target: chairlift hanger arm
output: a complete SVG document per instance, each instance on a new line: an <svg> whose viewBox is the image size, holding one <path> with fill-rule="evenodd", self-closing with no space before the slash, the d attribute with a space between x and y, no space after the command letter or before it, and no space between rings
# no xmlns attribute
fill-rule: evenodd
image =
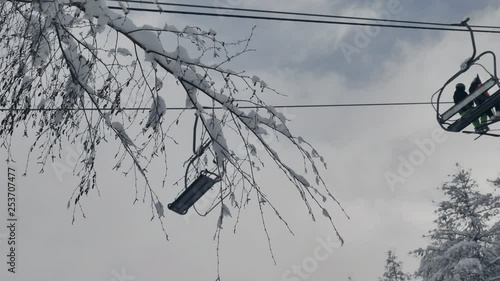
<svg viewBox="0 0 500 281"><path fill-rule="evenodd" d="M487 90L495 85L500 86L497 74L497 70L496 55L491 51L486 51L480 54L476 57L477 53L477 49L473 30L468 23L470 19L468 17L456 26L465 26L469 30L472 46L472 56L465 61L461 66L460 70L449 79L438 92L435 110L436 108L437 121L444 130L451 131L456 131L457 128L464 125L464 120L460 120L453 124L446 123L449 119L477 97L480 93L477 91L471 94L467 99L451 108L443 114L440 113L440 105L441 97L446 87L461 75L470 69L470 67L485 55L491 55L493 59L494 72L493 76L484 84L488 84ZM455 126L460 124L460 126ZM448 126L444 125L448 124Z"/></svg>
<svg viewBox="0 0 500 281"><path fill-rule="evenodd" d="M193 133L193 153L194 155L199 157L206 149L210 144L212 142L209 140L207 141L198 148L196 146L197 127L199 117L200 116L196 115L194 124Z"/></svg>
<svg viewBox="0 0 500 281"><path fill-rule="evenodd" d="M476 55L477 51L474 33L472 29L468 23L470 19L471 18L466 18L465 20L460 23L460 25L464 26L469 30L471 38L471 41L473 49L473 53L470 59L468 60L467 65L467 69L472 65Z"/></svg>
<svg viewBox="0 0 500 281"><path fill-rule="evenodd" d="M467 70L483 56L487 54L491 54L493 56L494 68L494 76L497 77L496 59L496 55L491 51L486 51L482 53L476 57L477 53L477 49L476 45L474 32L470 25L468 23L470 19L471 18L466 18L465 20L460 23L460 25L464 26L469 30L470 34L473 51L472 56L467 60L465 69L463 72L467 71Z"/></svg>
<svg viewBox="0 0 500 281"><path fill-rule="evenodd" d="M466 18L465 20L460 23L455 25L464 26L469 30L471 38L473 50L472 55L465 63L465 67L461 67L461 69L450 78L443 86L440 90L437 99L436 107L437 119L442 128L446 130L446 128L442 125L440 111L440 104L441 96L445 88L453 81L470 68L470 67L475 61L476 51L476 47L474 35L472 28L470 27L468 23L470 19L471 18Z"/></svg>

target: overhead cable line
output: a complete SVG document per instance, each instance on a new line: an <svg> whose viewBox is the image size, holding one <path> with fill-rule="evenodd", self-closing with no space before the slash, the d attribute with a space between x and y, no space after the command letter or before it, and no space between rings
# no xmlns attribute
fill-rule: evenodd
<svg viewBox="0 0 500 281"><path fill-rule="evenodd" d="M454 26L459 27L459 24L449 24L450 27L441 27L406 25L389 24L367 23L357 22L335 21L304 19L293 18L275 17L256 16L248 15L223 14L219 13L194 12L192 11L177 11L157 9L130 7L126 7L127 10L132 11L158 13L173 14L177 14L199 16L220 17L235 18L280 21L299 22L308 23L331 24L361 26L386 27L391 28L416 29L424 30L449 31L470 32L466 29L450 28ZM478 29L473 31L477 33L489 33L496 34L500 33L500 30L485 30L492 28L498 28L491 26L483 26L484 29ZM108 6L109 9L114 10L125 10L121 7ZM32 3L27 0L17 0L19 2ZM51 2L50 0L45 2ZM479 25L474 27L480 27Z"/></svg>
<svg viewBox="0 0 500 281"><path fill-rule="evenodd" d="M401 20L387 19L367 17L342 16L329 14L307 13L274 10L252 9L246 8L224 7L211 6L207 5L186 4L157 1L125 0L107 0L110 2L117 2L137 4L162 5L166 6L179 7L202 9L207 9L231 11L244 12L258 13L271 14L288 15L312 17L333 18L341 19L358 20L381 22L401 23L410 24L444 26L452 27L457 25L455 24L432 22L415 21ZM500 26L476 25L471 25L472 28L500 29Z"/></svg>
<svg viewBox="0 0 500 281"><path fill-rule="evenodd" d="M431 102L390 102L386 103L356 103L334 104L312 104L308 105L304 104L290 105L269 105L276 109L281 108L323 108L346 107L370 107L393 106L407 106L426 105L430 105ZM93 111L111 110L120 111L139 111L150 110L150 107L127 107L125 108L22 108L14 109L4 108L0 108L0 111L23 111L27 110L32 111L47 111L70 110ZM193 110L197 108L192 107L167 107L166 110L174 111L185 110ZM266 106L239 106L236 108L243 109L266 109ZM203 109L210 110L218 110L225 109L225 107L220 106L218 107L203 107ZM442 102L442 104L451 104L455 102Z"/></svg>
<svg viewBox="0 0 500 281"><path fill-rule="evenodd" d="M407 25L387 24L369 23L355 22L339 21L319 20L295 18L275 17L259 16L247 15L227 14L203 12L164 10L148 8L127 7L126 9L132 11L172 14L179 14L200 16L221 17L251 19L259 20L282 21L324 24L350 25L355 26L366 26L390 28L414 29L423 30L468 32L470 32L466 29L455 28L447 27L439 27ZM494 30L476 29L475 33L486 33L499 34L500 30ZM124 9L120 7L108 6L109 9L120 10Z"/></svg>

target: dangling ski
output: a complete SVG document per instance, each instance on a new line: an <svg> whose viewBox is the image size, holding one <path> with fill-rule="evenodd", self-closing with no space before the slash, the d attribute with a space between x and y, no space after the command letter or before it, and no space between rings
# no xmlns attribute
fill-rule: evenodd
<svg viewBox="0 0 500 281"><path fill-rule="evenodd" d="M462 131L463 133L470 134L475 134L479 135L475 140L484 135L495 137L500 137L500 134L490 133L488 132L490 131L480 133L472 131Z"/></svg>

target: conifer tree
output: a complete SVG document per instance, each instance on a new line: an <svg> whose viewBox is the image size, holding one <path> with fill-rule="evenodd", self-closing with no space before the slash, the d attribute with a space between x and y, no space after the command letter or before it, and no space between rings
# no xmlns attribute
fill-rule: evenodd
<svg viewBox="0 0 500 281"><path fill-rule="evenodd" d="M437 227L429 233L430 243L425 249L419 249L413 252L422 260L416 276L422 277L424 281L489 281L500 279L500 263L499 253L500 245L498 237L499 228L498 217L500 210L500 197L494 193L482 192L477 183L472 179L470 172L459 167L458 172L451 176L451 180L445 183L441 188L445 195L445 199L439 203L436 212L438 218L434 221ZM499 180L492 182L496 189L499 185Z"/></svg>
<svg viewBox="0 0 500 281"><path fill-rule="evenodd" d="M386 260L385 271L383 275L383 277L379 278L379 281L404 281L409 280L409 276L408 274L403 272L402 269L402 262L400 262L396 256L394 251L390 250L387 252L387 256L388 255Z"/></svg>

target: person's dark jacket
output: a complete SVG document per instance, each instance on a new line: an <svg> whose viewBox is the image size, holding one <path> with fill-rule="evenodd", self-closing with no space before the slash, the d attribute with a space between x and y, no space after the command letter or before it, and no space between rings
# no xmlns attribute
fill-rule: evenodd
<svg viewBox="0 0 500 281"><path fill-rule="evenodd" d="M455 104L458 104L465 99L468 95L466 91L461 89L456 89L453 97ZM462 110L466 110L474 108L473 107L473 103L471 102L465 106Z"/></svg>
<svg viewBox="0 0 500 281"><path fill-rule="evenodd" d="M482 85L482 81L480 79L478 75L477 75L475 79L471 82L471 84L469 88L469 93L473 93L476 90ZM486 101L489 97L490 96L488 92L486 91L477 97L474 101L476 105L477 106L478 106ZM491 110L485 113L490 117L493 116L493 113Z"/></svg>

